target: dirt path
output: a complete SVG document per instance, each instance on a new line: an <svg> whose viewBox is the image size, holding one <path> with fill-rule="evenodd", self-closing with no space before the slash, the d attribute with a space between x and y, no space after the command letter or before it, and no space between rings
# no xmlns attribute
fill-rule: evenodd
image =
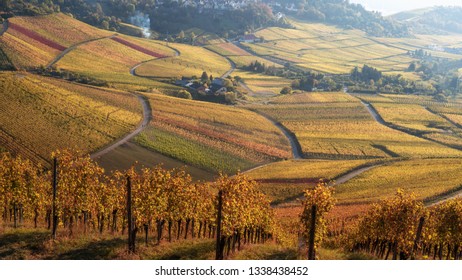
<svg viewBox="0 0 462 280"><path fill-rule="evenodd" d="M46 67L46 68L50 68L51 67L64 57L66 55L73 50L82 45L96 41L105 39L109 39L114 37L118 35L116 34L112 34L114 35L98 38L92 39L80 42L71 46L65 50L52 60Z"/></svg>
<svg viewBox="0 0 462 280"><path fill-rule="evenodd" d="M360 175L363 173L368 171L372 169L384 165L381 163L377 163L377 164L370 166L363 167L355 170L353 170L337 178L334 182L329 185L331 186L335 186L343 184Z"/></svg>
<svg viewBox="0 0 462 280"><path fill-rule="evenodd" d="M373 118L379 123L391 129L410 135L427 141L435 143L445 147L461 151L462 149L450 145L430 138L428 138L423 135L417 133L413 133L404 128L401 127L396 125L392 125L384 120L377 111L370 103L366 102L361 99L357 97L355 98L358 98L368 111Z"/></svg>
<svg viewBox="0 0 462 280"><path fill-rule="evenodd" d="M449 192L424 201L424 205L427 207L431 207L445 202L449 200L462 197L462 187L459 187L454 190Z"/></svg>
<svg viewBox="0 0 462 280"><path fill-rule="evenodd" d="M291 146L293 157L295 159L303 159L303 155L300 143L299 144L298 140L294 134L283 125L279 122L271 117L261 112L255 110L251 110L254 112L260 115L265 118L269 121L281 131L286 137L289 141Z"/></svg>
<svg viewBox="0 0 462 280"><path fill-rule="evenodd" d="M231 69L226 72L226 73L221 76L221 79L224 79L230 76L236 69L236 65L232 60L225 56L221 56L227 59L226 60L230 63L231 67Z"/></svg>
<svg viewBox="0 0 462 280"><path fill-rule="evenodd" d="M330 183L329 182L329 186L333 187L336 186L343 184L351 180L372 169L382 166L384 164L379 162L372 165L363 167L356 169L354 169L346 173L335 179ZM303 194L298 196L290 198L286 200L281 203L277 204L277 207L284 207L292 205L295 202L300 199L304 199L304 195Z"/></svg>
<svg viewBox="0 0 462 280"><path fill-rule="evenodd" d="M153 61L158 60L164 59L171 58L171 56L166 56L168 57L159 58L155 58L145 61L139 63L134 66L130 69L130 73L133 77L134 76L145 78L149 78L147 77L138 75L136 72L136 69L145 64ZM171 49L176 53L174 53L174 57L177 57L181 55L181 53L179 50L169 46L167 47Z"/></svg>
<svg viewBox="0 0 462 280"><path fill-rule="evenodd" d="M389 127L382 117L379 114L372 106L371 104L367 103L362 100L360 100L362 104L363 104L370 114L374 119L374 120L383 125ZM392 129L394 129L393 127Z"/></svg>
<svg viewBox="0 0 462 280"><path fill-rule="evenodd" d="M8 20L4 20L3 24L2 25L2 29L0 31L0 36L2 36L6 31L7 33L8 27Z"/></svg>
<svg viewBox="0 0 462 280"><path fill-rule="evenodd" d="M93 160L94 159L98 158L110 152L116 148L126 143L145 129L151 120L152 118L152 110L148 100L146 97L136 94L143 108L143 119L136 129L124 137L119 139L115 142L104 148L90 155Z"/></svg>

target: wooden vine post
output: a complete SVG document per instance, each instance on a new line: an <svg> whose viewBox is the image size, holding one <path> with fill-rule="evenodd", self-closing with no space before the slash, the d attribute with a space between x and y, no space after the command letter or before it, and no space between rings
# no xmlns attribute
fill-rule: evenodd
<svg viewBox="0 0 462 280"><path fill-rule="evenodd" d="M57 191L57 168L58 162L56 156L53 160L53 181L52 185L53 189L52 208L52 238L55 239L57 234L58 216L56 207Z"/></svg>
<svg viewBox="0 0 462 280"><path fill-rule="evenodd" d="M222 239L221 232L222 216L223 192L221 189L218 194L218 205L217 220L217 224L216 243L216 260L222 260L224 259L222 247Z"/></svg>
<svg viewBox="0 0 462 280"><path fill-rule="evenodd" d="M415 254L418 248L419 243L420 243L422 231L425 220L424 216L423 218L422 216L419 221L419 223L413 248L411 254L411 260L415 260Z"/></svg>
<svg viewBox="0 0 462 280"><path fill-rule="evenodd" d="M317 206L315 205L313 205L311 211L311 222L309 235L308 250L308 260L315 260L315 240L316 224Z"/></svg>
<svg viewBox="0 0 462 280"><path fill-rule="evenodd" d="M130 253L134 253L135 251L135 242L133 234L133 230L132 209L132 196L131 179L128 175L127 177L127 211L128 231L128 249Z"/></svg>

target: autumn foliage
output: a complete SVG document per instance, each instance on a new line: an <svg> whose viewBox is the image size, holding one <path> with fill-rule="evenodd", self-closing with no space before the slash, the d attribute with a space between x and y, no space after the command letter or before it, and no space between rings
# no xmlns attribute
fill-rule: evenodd
<svg viewBox="0 0 462 280"><path fill-rule="evenodd" d="M222 176L214 183L193 182L192 178L183 170L166 170L159 166L138 170L133 167L123 172L117 171L108 176L89 156L67 151L59 151L52 154L58 161L56 209L61 234L73 235L77 233L98 232L125 232L127 228L127 178L130 178L132 198L131 202L134 233L143 232L147 244L150 233L156 232L156 241L193 238L213 238L216 233L217 202L216 193L221 189L224 193L222 236L229 251L242 243L251 243L262 242L271 237L273 228L273 213L270 208L269 201L255 187L255 183L240 175L233 177ZM14 219L14 226L24 226L26 220L33 220L36 228L39 224L50 227L52 218L52 173L33 165L30 161L12 157L6 153L1 155L0 168L0 204L5 224Z"/></svg>

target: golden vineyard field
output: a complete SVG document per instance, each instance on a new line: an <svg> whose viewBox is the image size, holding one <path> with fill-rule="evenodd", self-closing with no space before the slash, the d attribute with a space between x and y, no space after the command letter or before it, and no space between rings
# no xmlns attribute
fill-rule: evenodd
<svg viewBox="0 0 462 280"><path fill-rule="evenodd" d="M72 84L24 73L2 73L0 87L3 93L0 97L3 105L0 113L2 134L2 147L24 156L23 151L29 151L33 156L33 160L43 163L49 162L52 151L68 147L87 152L91 152L117 139L133 130L141 120L141 106L136 96L124 92L110 91Z"/></svg>

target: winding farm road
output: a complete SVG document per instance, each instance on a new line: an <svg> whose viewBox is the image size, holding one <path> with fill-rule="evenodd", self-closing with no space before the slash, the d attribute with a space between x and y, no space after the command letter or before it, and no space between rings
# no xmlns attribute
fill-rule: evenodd
<svg viewBox="0 0 462 280"><path fill-rule="evenodd" d="M222 79L224 79L228 77L235 71L236 67L236 65L232 60L225 56L221 56L223 57L230 63L231 67L231 69L226 72L226 73L221 76Z"/></svg>
<svg viewBox="0 0 462 280"><path fill-rule="evenodd" d="M110 152L120 146L126 143L144 130L152 119L152 110L149 102L146 97L136 94L143 108L143 119L136 129L127 135L119 139L115 141L117 142L112 143L108 146L96 152L91 154L91 158L94 159L98 158Z"/></svg>
<svg viewBox="0 0 462 280"><path fill-rule="evenodd" d="M369 103L364 101L359 98L358 98L368 111L374 119L375 120L379 123L391 129L410 135L424 140L438 144L445 147L461 151L462 150L461 148L452 146L443 142L438 141L424 136L424 135L419 134L410 132L406 129L397 125L392 125L384 120L373 106Z"/></svg>
<svg viewBox="0 0 462 280"><path fill-rule="evenodd" d="M281 131L286 137L289 141L291 146L293 158L296 159L303 159L303 154L300 143L296 137L292 132L279 122L270 116L256 110L250 110L260 115L269 121Z"/></svg>
<svg viewBox="0 0 462 280"><path fill-rule="evenodd" d="M460 197L462 197L462 187L459 187L450 192L439 195L424 201L425 207L431 207L437 205L446 201ZM416 137L436 143L450 148L454 148L446 144L436 141L420 136L411 134L405 131L389 126L372 106L372 105L360 99L362 104L363 104L371 115L377 122L390 128ZM459 124L454 123L443 115L437 114L446 119L453 124L459 127ZM426 109L430 112L436 114L428 108L427 108ZM368 170L362 171L364 172Z"/></svg>
<svg viewBox="0 0 462 280"><path fill-rule="evenodd" d="M98 158L112 151L118 147L126 143L144 130L152 119L152 108L149 101L146 97L142 95L136 94L143 108L143 120L136 129L124 137L120 139L106 147L92 154L91 157L93 159ZM136 73L136 69L142 65L151 61L152 61L164 58L155 58L150 60L139 63L130 69L130 74L133 76L138 76ZM176 52L174 56L178 56L181 54L179 50L169 47Z"/></svg>
<svg viewBox="0 0 462 280"><path fill-rule="evenodd" d="M51 67L64 57L66 55L73 50L82 45L84 45L93 42L105 39L109 39L114 37L118 35L116 34L112 34L114 35L98 38L92 39L80 42L73 45L68 48L62 52L49 63L46 67L46 68L50 68Z"/></svg>
<svg viewBox="0 0 462 280"><path fill-rule="evenodd" d="M139 75L136 73L136 69L145 64L153 61L158 60L164 59L171 58L171 56L166 56L168 57L159 58L155 58L145 61L139 63L134 66L130 69L130 73L133 77L134 76L145 78L149 78L144 76ZM181 55L181 53L178 49L168 46L168 48L172 49L174 52L174 57L177 57Z"/></svg>
<svg viewBox="0 0 462 280"><path fill-rule="evenodd" d="M329 184L331 186L335 186L343 184L360 175L363 173L368 171L372 169L383 165L382 163L378 163L373 165L364 167L354 170L351 171L343 175L342 175Z"/></svg>

